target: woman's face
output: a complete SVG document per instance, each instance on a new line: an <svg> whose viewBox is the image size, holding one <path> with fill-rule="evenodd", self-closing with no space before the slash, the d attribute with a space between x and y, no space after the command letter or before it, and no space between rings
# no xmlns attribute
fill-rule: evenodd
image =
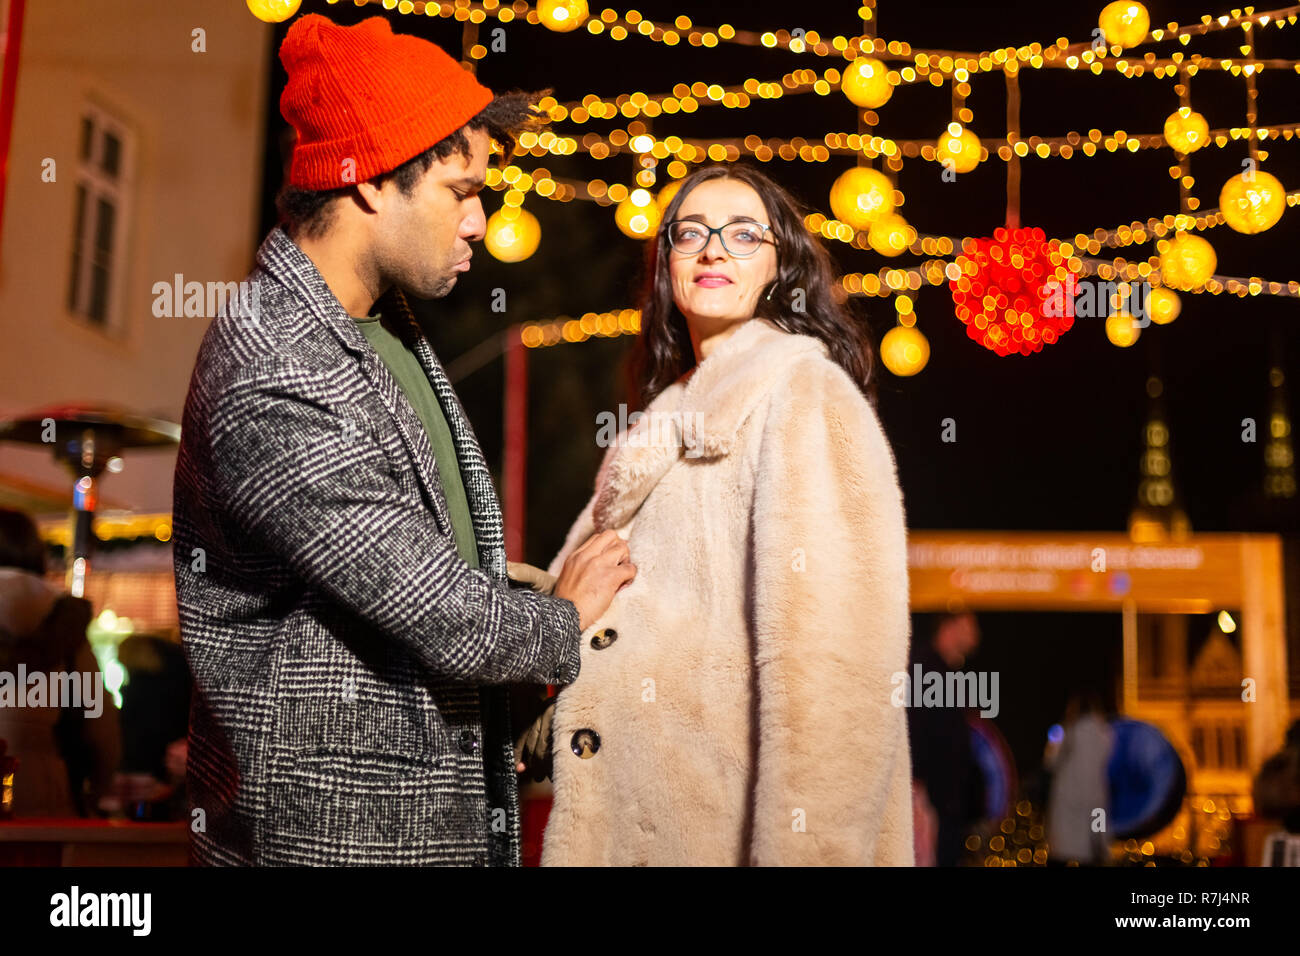
<svg viewBox="0 0 1300 956"><path fill-rule="evenodd" d="M694 253L683 253L669 249L669 267L675 303L697 335L708 335L753 317L759 297L777 274L777 256L772 231L762 230L761 225L772 226L760 195L744 181L721 178L700 183L685 196L676 215L676 220L695 220L707 227L718 227L735 220L746 220L759 224L752 231L765 239L751 256L739 257L725 249L718 234L710 235L704 248Z"/></svg>

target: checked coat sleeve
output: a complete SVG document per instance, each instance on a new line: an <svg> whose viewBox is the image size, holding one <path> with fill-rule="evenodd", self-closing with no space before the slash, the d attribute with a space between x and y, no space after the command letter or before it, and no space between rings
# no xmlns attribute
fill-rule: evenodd
<svg viewBox="0 0 1300 956"><path fill-rule="evenodd" d="M513 590L460 560L451 539L440 532L433 513L397 483L381 445L340 408L317 372L280 358L267 358L244 367L217 399L210 424L212 481L233 520L308 583L380 630L419 660L432 675L480 685L511 682L570 683L577 675L578 614L571 602Z"/></svg>

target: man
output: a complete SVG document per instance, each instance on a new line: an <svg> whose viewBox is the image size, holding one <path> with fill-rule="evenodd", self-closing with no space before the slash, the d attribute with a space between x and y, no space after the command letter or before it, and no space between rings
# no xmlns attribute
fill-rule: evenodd
<svg viewBox="0 0 1300 956"><path fill-rule="evenodd" d="M448 294L486 228L480 200L491 136L512 151L514 133L538 121L522 93L496 97L437 46L394 33L381 16L348 28L310 14L293 23L279 52L288 74L280 110L298 132L279 225L263 242L241 306L213 322L200 349L188 396L174 488L175 570L184 643L197 688L188 743L194 861L207 864L387 864L519 865L517 789L505 696L507 682L567 684L579 673L579 635L635 573L625 544L612 533L591 538L558 577L552 595L508 587L499 507L480 448L438 360L410 314L402 292L430 298Z"/></svg>
<svg viewBox="0 0 1300 956"><path fill-rule="evenodd" d="M981 776L977 767L963 710L955 707L909 707L908 718L913 764L914 830L927 836L917 844L933 854L933 859L918 860L918 865L956 866L962 858L968 825L979 816ZM972 612L942 614L929 642L914 642L908 673L910 679L919 663L923 674L959 671L978 647L980 636L978 623Z"/></svg>

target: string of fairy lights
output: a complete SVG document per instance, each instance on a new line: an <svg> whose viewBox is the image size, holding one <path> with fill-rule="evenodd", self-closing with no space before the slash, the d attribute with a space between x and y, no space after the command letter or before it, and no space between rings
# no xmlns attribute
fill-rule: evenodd
<svg viewBox="0 0 1300 956"><path fill-rule="evenodd" d="M880 345L883 362L897 375L913 375L925 367L930 348L916 324L913 294L923 286L948 284L970 336L999 354L1035 352L1069 326L1043 322L1042 297L1009 294L999 278L1008 265L1039 284L1084 275L1117 282L1116 311L1135 282L1150 286L1151 320L1161 325L1179 314L1178 292L1300 297L1298 281L1219 275L1214 250L1203 234L1222 225L1252 236L1270 229L1300 197L1262 168L1273 145L1300 134L1300 122L1258 125L1256 79L1264 72L1300 73L1300 60L1255 57L1257 34L1296 27L1300 4L1259 11L1252 6L1153 27L1146 7L1136 0L1116 0L1101 8L1094 36L975 52L927 49L877 35L876 0L865 0L858 9L861 34L823 36L813 29L744 30L727 23L705 27L684 15L658 22L635 10L591 9L585 0L487 1L350 0L355 5L462 22L463 61L470 70L492 53L495 26L514 23L619 42L636 39L708 50L728 45L781 50L822 61L819 68L797 67L776 78L748 77L735 84L676 83L669 92L590 93L564 102L547 96L537 106L557 130L521 135L514 157L585 156L593 160L633 160L631 181L581 180L511 163L489 170L487 186L503 194L501 207L489 218L485 246L505 263L523 261L539 248L541 225L523 205L527 196L613 206L616 225L634 240L653 237L676 187L699 164L737 161L827 163L854 158L830 188L829 211L809 214L804 225L825 238L888 258L907 254L924 257L914 265L841 275L845 295L894 296L899 321ZM1179 188L1179 213L1061 238L1048 238L1019 224L1019 161L1076 158L1166 148L1176 155L1168 172ZM1019 128L1019 74L1041 68L1170 80L1180 103L1159 132L1077 130L1055 136L1025 135ZM945 177L962 175L993 159L1007 165L1007 227L988 238L920 234L902 214L905 197L895 182L907 159L943 165ZM651 133L649 121L715 107L742 111L790 95L845 96L859 117L859 131L827 132L819 139L748 136L709 140ZM951 120L935 139L895 139L877 134L883 109L899 86L926 84L951 90ZM622 309L528 324L519 329L522 343L531 348L639 332L637 310ZM1206 70L1242 78L1246 123L1212 130L1191 104L1190 80ZM1188 158L1194 151L1245 147L1250 163L1220 189L1218 209L1201 210ZM980 135L966 102L974 76L1002 73L1010 102L1004 136ZM1242 42L1231 57L1206 56L1186 48L1195 37L1240 30ZM301 0L246 0L255 15L277 22L295 14ZM1138 323L1107 320L1107 335L1117 347L1137 340ZM1101 259L1104 252L1155 243L1154 255ZM1151 44L1175 44L1165 55L1134 49ZM587 123L611 121L612 130L581 132Z"/></svg>
<svg viewBox="0 0 1300 956"><path fill-rule="evenodd" d="M1176 41L1185 45L1195 36L1226 29L1294 25L1300 4L1258 13L1252 7L1217 16L1206 14L1193 24L1170 23L1150 31L1147 12L1129 16L1121 6L1111 13L1106 34L1107 46L1097 50L1094 39L1075 43L1063 37L1051 44L1033 44L974 53L914 49L909 43L872 36L869 26L875 19L875 0L868 0L857 11L864 24L864 33L857 36L838 35L827 39L814 30L747 31L725 23L713 28L695 24L689 16L678 16L668 23L649 20L634 9L621 13L609 7L593 17L585 0L542 0L534 7L522 0L506 4L498 0L439 2L418 2L414 0L379 0L378 6L400 14L450 18L473 25L484 24L490 17L503 24L517 21L563 33L581 30L616 41L639 37L671 47L684 42L693 47L715 48L723 44L784 49L792 53L851 60L869 52L892 60L922 58L925 65L949 74L962 69L970 74L1001 70L1012 62L1036 68L1076 68L1110 56L1129 63L1119 54L1149 37L1153 42ZM252 0L249 6L266 8L274 14L267 19L287 19L286 8L299 6L292 0ZM373 4L376 0L352 0L357 7Z"/></svg>

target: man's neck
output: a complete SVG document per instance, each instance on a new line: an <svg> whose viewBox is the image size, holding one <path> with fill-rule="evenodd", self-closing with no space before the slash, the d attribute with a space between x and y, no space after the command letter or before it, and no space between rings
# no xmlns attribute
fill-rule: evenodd
<svg viewBox="0 0 1300 956"><path fill-rule="evenodd" d="M314 238L290 233L290 237L300 249L313 263L329 288L349 315L355 318L366 318L370 316L375 303L385 290L380 288L377 278L365 275L356 268L358 259L354 250L345 247L332 237Z"/></svg>

